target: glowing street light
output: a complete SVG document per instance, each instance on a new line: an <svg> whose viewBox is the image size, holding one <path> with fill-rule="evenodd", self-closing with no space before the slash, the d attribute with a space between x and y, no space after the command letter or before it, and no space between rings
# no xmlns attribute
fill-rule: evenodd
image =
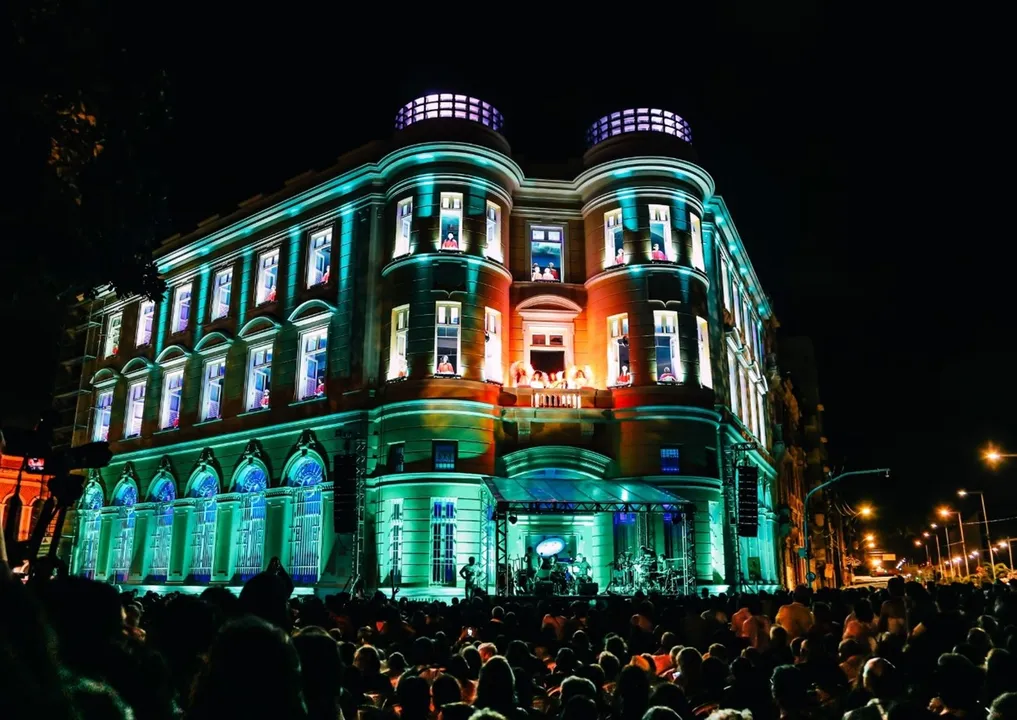
<svg viewBox="0 0 1017 720"><path fill-rule="evenodd" d="M922 535L924 538L928 538L932 535L927 531L923 531Z"/></svg>
<svg viewBox="0 0 1017 720"><path fill-rule="evenodd" d="M990 465L994 467L1001 463L1003 459L1012 458L1017 458L1017 453L1011 453L1003 452L996 448L990 443L983 453L983 459Z"/></svg>
<svg viewBox="0 0 1017 720"><path fill-rule="evenodd" d="M874 541L875 537L874 533L867 533L864 537L865 541L870 543Z"/></svg>
<svg viewBox="0 0 1017 720"><path fill-rule="evenodd" d="M938 511L939 516L945 519L949 519L952 515L956 514L958 523L960 530L960 540L962 547L962 552L964 553L965 571L966 575L970 575L970 568L967 559L967 553L964 533L963 520L960 512L956 512L946 507L941 507ZM949 539L948 544L949 547Z"/></svg>
<svg viewBox="0 0 1017 720"><path fill-rule="evenodd" d="M863 518L868 518L872 516L874 512L873 508L868 505L864 505L859 508L858 514Z"/></svg>

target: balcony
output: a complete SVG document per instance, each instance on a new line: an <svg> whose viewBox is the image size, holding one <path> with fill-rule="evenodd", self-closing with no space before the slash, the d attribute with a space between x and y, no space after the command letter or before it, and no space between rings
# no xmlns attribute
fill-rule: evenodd
<svg viewBox="0 0 1017 720"><path fill-rule="evenodd" d="M603 396L610 396L610 391L599 391L593 388L571 389L562 389L518 387L505 389L504 404L509 406L522 407L528 407L536 409L560 409L575 410L596 408L598 404L597 399L598 393ZM604 405L604 398L599 405Z"/></svg>

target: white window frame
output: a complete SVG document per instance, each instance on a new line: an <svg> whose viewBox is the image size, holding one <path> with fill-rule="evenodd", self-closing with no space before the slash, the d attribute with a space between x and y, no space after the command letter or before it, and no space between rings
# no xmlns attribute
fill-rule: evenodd
<svg viewBox="0 0 1017 720"><path fill-rule="evenodd" d="M762 445L765 447L767 442L766 433L765 395L760 388L756 395L758 422L758 430L757 437Z"/></svg>
<svg viewBox="0 0 1017 720"><path fill-rule="evenodd" d="M390 359L388 373L388 380L407 377L409 373L407 358L408 329L410 312L410 306L406 304L392 309L391 316L390 343Z"/></svg>
<svg viewBox="0 0 1017 720"><path fill-rule="evenodd" d="M439 228L438 250L448 252L462 252L465 248L463 233L463 194L456 192L441 192L440 197ZM444 229L446 217L457 220L458 235L455 239L455 247L448 248L444 247L445 239Z"/></svg>
<svg viewBox="0 0 1017 720"><path fill-rule="evenodd" d="M298 357L298 375L296 381L296 400L301 401L324 397L325 391L318 388L327 383L328 371L328 325L322 325L307 330L299 334ZM324 370L319 382L319 372L315 373L315 387L314 391L308 391L309 385L305 382L308 378L310 355L324 351L324 360L318 370ZM312 337L326 340L323 348L316 347L313 351L305 351L305 341Z"/></svg>
<svg viewBox="0 0 1017 720"><path fill-rule="evenodd" d="M96 395L96 402L92 438L93 442L108 441L111 421L113 396L114 392L112 387L97 388ZM104 404L104 398L107 402Z"/></svg>
<svg viewBox="0 0 1017 720"><path fill-rule="evenodd" d="M409 255L411 251L410 244L412 228L413 212L413 196L401 200L397 203L395 249L394 247L393 258L397 258Z"/></svg>
<svg viewBox="0 0 1017 720"><path fill-rule="evenodd" d="M502 352L502 317L500 312L490 307L485 307L485 347L484 380L503 384L504 380Z"/></svg>
<svg viewBox="0 0 1017 720"><path fill-rule="evenodd" d="M712 368L711 360L710 347L709 324L707 319L697 316L697 339L699 358L699 374L700 384L702 387L713 388Z"/></svg>
<svg viewBox="0 0 1017 720"><path fill-rule="evenodd" d="M107 319L107 330L104 344L103 357L107 358L116 356L119 352L119 345L121 334L123 319L123 315L122 311L118 311L109 315Z"/></svg>
<svg viewBox="0 0 1017 720"><path fill-rule="evenodd" d="M160 401L160 430L167 430L179 427L180 414L182 409L182 391L184 376L184 369L179 367L165 369L162 387L163 392ZM175 393L178 398L177 421L174 426L172 419L171 400ZM179 380L179 385L171 392L171 383L175 380Z"/></svg>
<svg viewBox="0 0 1017 720"><path fill-rule="evenodd" d="M528 227L528 252L531 281L546 283L565 283L564 269L567 264L566 251L566 229L564 225L533 224ZM558 232L560 237L559 241L561 252L559 260L561 264L558 268L558 278L554 280L547 280L534 277L532 270L533 262L532 247L534 242L552 242L548 236L540 239L535 239L534 235L539 232L547 235L551 232Z"/></svg>
<svg viewBox="0 0 1017 720"><path fill-rule="evenodd" d="M545 321L524 321L523 325L525 358L527 363L532 367L532 352L554 351L564 348L564 372L575 364L574 355L574 324L571 320L567 322ZM539 346L533 346L533 335L563 335L563 347L549 345Z"/></svg>
<svg viewBox="0 0 1017 720"><path fill-rule="evenodd" d="M750 414L748 408L748 399L749 395L748 390L748 376L745 368L739 365L739 388L740 392L739 396L740 408L739 416L746 427L750 426Z"/></svg>
<svg viewBox="0 0 1017 720"><path fill-rule="evenodd" d="M191 314L193 295L191 282L186 284L177 286L174 290L173 301L172 333L175 334L185 332L189 327L192 317L192 312ZM185 306L187 311L187 318L182 318L181 316Z"/></svg>
<svg viewBox="0 0 1017 720"><path fill-rule="evenodd" d="M226 359L224 354L206 359L202 371L201 416L201 422L222 419L222 406L224 401L225 389ZM214 384L218 384L218 401L210 399ZM221 373L212 378L211 372L221 365ZM217 412L211 413L213 401L217 408Z"/></svg>
<svg viewBox="0 0 1017 720"><path fill-rule="evenodd" d="M248 354L246 389L246 400L245 407L248 412L269 409L271 401L272 369L274 344L270 342L250 347ZM265 390L257 390L255 381L257 372L267 366L268 386ZM255 362L260 351L266 353L266 362L256 366ZM266 390L269 396L269 403L262 404ZM255 394L259 392L263 395L260 398Z"/></svg>
<svg viewBox="0 0 1017 720"><path fill-rule="evenodd" d="M678 258L674 250L673 237L670 215L670 208L666 205L660 205L652 204L648 206L649 212L650 243L649 254L651 261L662 262L677 262ZM663 224L663 230L664 248L661 249L666 258L662 259L653 260L653 226L657 224Z"/></svg>
<svg viewBox="0 0 1017 720"><path fill-rule="evenodd" d="M392 586L397 587L402 583L403 554L405 539L404 531L403 498L391 499L391 511L389 519L389 546L387 555L389 566L389 579Z"/></svg>
<svg viewBox="0 0 1017 720"><path fill-rule="evenodd" d="M125 407L124 424L124 439L140 437L143 428L145 400L147 393L147 380L141 380L129 383ZM140 397L136 397L135 391L140 388Z"/></svg>
<svg viewBox="0 0 1017 720"><path fill-rule="evenodd" d="M230 267L222 268L216 272L213 278L213 284L212 301L209 319L213 321L229 317L230 307L232 299L232 289L233 269L231 265ZM224 282L220 281L225 278Z"/></svg>
<svg viewBox="0 0 1017 720"><path fill-rule="evenodd" d="M275 247L260 253L257 257L255 296L255 304L258 306L278 300L280 248ZM267 282L270 277L273 281L270 286ZM266 260L274 261L266 264ZM271 294L274 289L275 295Z"/></svg>
<svg viewBox="0 0 1017 720"><path fill-rule="evenodd" d="M604 213L604 269L627 264L628 259L624 251L624 234L622 209L618 208ZM618 263L617 252L617 235L621 235L622 245L622 261Z"/></svg>
<svg viewBox="0 0 1017 720"><path fill-rule="evenodd" d="M723 307L730 312L732 311L731 302L731 282L729 272L729 261L725 255L721 252L720 259L720 272L722 291L722 299Z"/></svg>
<svg viewBox="0 0 1017 720"><path fill-rule="evenodd" d="M310 288L325 284L331 280L331 272L330 267L332 250L333 230L331 226L316 231L310 234L308 242L308 250L306 274L306 287ZM319 269L317 260L324 258L324 269Z"/></svg>
<svg viewBox="0 0 1017 720"><path fill-rule="evenodd" d="M458 503L456 498L444 497L436 497L431 499L428 508L430 524L430 545L428 551L430 562L429 584L433 586L446 586L455 587L458 582L458 564L457 559L458 541ZM441 503L441 510L439 517L435 515L435 503ZM445 506L451 506L451 517L446 516Z"/></svg>
<svg viewBox="0 0 1017 720"><path fill-rule="evenodd" d="M733 414L740 417L740 408L739 397L740 389L738 365L734 350L728 346L728 358L730 406Z"/></svg>
<svg viewBox="0 0 1017 720"><path fill-rule="evenodd" d="M433 368L435 377L451 377L462 376L462 324L461 303L457 302L440 301L435 303L434 363ZM439 372L442 355L439 354L438 345L439 331L441 327L450 328L455 328L456 352L456 360L453 366L453 373Z"/></svg>
<svg viewBox="0 0 1017 720"><path fill-rule="evenodd" d="M693 268L705 272L705 257L702 233L701 222L700 218L695 214L690 212L689 215L692 244L692 255L691 259Z"/></svg>
<svg viewBox="0 0 1017 720"><path fill-rule="evenodd" d="M607 358L608 368L606 382L606 387L624 387L632 384L631 356L627 368L629 377L626 383L622 378L622 365L620 359L622 338L627 341L629 330L628 313L623 313L607 317Z"/></svg>
<svg viewBox="0 0 1017 720"><path fill-rule="evenodd" d="M732 283L732 298L733 306L734 324L736 328L741 328L742 324L741 292L740 291L739 285L736 281Z"/></svg>
<svg viewBox="0 0 1017 720"><path fill-rule="evenodd" d="M679 323L679 317L677 311L661 310L654 310L654 343L655 381L659 384L672 385L683 381L684 377L680 354ZM663 369L657 359L657 346L658 338L667 338L670 348L670 368L673 379L661 379ZM662 328L658 333L657 328Z"/></svg>
<svg viewBox="0 0 1017 720"><path fill-rule="evenodd" d="M142 300L139 304L137 325L136 332L136 347L144 347L150 345L154 328L154 315L155 305L154 301L148 300Z"/></svg>
<svg viewBox="0 0 1017 720"><path fill-rule="evenodd" d="M497 262L502 263L504 259L502 244L502 211L499 205L491 201L487 201L486 206L486 225L485 256Z"/></svg>

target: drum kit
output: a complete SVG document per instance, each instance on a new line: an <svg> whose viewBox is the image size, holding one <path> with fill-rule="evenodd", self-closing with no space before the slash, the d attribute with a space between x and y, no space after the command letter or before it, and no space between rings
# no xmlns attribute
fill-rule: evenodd
<svg viewBox="0 0 1017 720"><path fill-rule="evenodd" d="M625 595L637 592L668 594L679 594L683 587L683 577L678 559L660 557L659 559L650 554L625 552L619 555L613 565L611 582L608 588L608 592Z"/></svg>
<svg viewBox="0 0 1017 720"><path fill-rule="evenodd" d="M548 568L542 567L534 571L527 570L521 557L517 562L517 569L514 574L517 594L531 594L536 591L538 582L548 582L552 584L555 595L578 595L581 583L592 581L593 568L585 563L581 565L570 559L560 560Z"/></svg>

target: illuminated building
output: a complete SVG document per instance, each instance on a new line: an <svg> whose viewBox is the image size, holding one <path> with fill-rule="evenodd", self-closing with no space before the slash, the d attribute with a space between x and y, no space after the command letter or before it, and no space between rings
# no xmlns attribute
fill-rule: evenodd
<svg viewBox="0 0 1017 720"><path fill-rule="evenodd" d="M367 439L364 579L368 587L401 587L403 596L462 593L458 570L474 555L493 591L497 557L520 558L528 546L550 538L590 558L601 592L612 582L610 565L618 553L644 545L675 559L700 586L724 587L742 578L762 587L777 585L770 418L763 362L769 306L726 205L695 158L688 123L668 111L622 110L593 124L581 174L566 180L528 177L512 158L498 110L472 97L437 95L414 100L398 111L394 138L346 154L328 171L296 177L274 196L252 198L230 217L212 217L190 234L167 239L155 258L170 287L159 304L104 295L91 310L74 442L109 438L116 456L109 468L92 474L76 516L73 567L78 572L140 586L238 584L277 555L299 583L332 592L350 579L352 536L334 532L334 457L346 448L345 432ZM759 468L759 535L738 540L723 481L730 445L751 440L758 446L744 457ZM535 512L548 499L558 500L557 514ZM642 502L656 513L624 512ZM592 511L590 503L617 506L616 511Z"/></svg>

